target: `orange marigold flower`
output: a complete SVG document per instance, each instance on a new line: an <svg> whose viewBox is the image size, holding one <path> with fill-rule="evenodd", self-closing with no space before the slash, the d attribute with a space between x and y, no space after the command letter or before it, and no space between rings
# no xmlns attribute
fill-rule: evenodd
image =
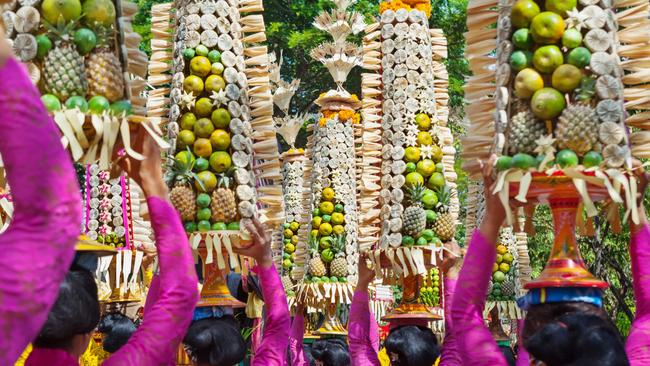
<svg viewBox="0 0 650 366"><path fill-rule="evenodd" d="M324 127L326 123L328 119L328 118L320 118L319 122L319 126L323 127L323 125Z"/></svg>
<svg viewBox="0 0 650 366"><path fill-rule="evenodd" d="M343 110L339 112L339 119L342 121L347 121L353 118L355 113L353 112L355 111L347 110Z"/></svg>
<svg viewBox="0 0 650 366"><path fill-rule="evenodd" d="M359 113L356 113L353 118L353 123L356 124L360 123L361 119L361 117Z"/></svg>

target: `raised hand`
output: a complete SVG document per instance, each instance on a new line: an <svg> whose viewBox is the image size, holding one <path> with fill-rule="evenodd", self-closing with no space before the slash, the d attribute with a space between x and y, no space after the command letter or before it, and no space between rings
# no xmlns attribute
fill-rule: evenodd
<svg viewBox="0 0 650 366"><path fill-rule="evenodd" d="M357 288L363 288L367 289L369 284L372 282L375 276L375 272L374 268L369 268L367 263L369 262L368 253L360 253L359 257L358 270L358 279Z"/></svg>
<svg viewBox="0 0 650 366"><path fill-rule="evenodd" d="M244 228L247 230L251 237L251 244L246 247L237 247L232 249L238 254L251 257L255 259L260 266L267 267L273 265L271 250L271 237L266 230L265 226L256 218L249 220L244 220Z"/></svg>

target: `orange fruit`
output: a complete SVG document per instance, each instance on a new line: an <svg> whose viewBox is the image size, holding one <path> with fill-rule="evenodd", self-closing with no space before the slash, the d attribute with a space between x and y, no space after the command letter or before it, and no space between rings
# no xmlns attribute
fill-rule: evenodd
<svg viewBox="0 0 650 366"><path fill-rule="evenodd" d="M433 139L430 133L426 131L419 131L417 137L417 143L422 146L423 145L430 145L433 143Z"/></svg>
<svg viewBox="0 0 650 366"><path fill-rule="evenodd" d="M204 56L196 56L190 60L190 71L192 75L197 75L201 77L207 76L211 71L212 66L208 58Z"/></svg>
<svg viewBox="0 0 650 366"><path fill-rule="evenodd" d="M193 151L195 155L201 157L205 158L209 157L212 153L212 145L210 144L210 140L205 138L199 138L194 142Z"/></svg>
<svg viewBox="0 0 650 366"><path fill-rule="evenodd" d="M540 13L540 9L538 5L534 1L530 0L518 0L513 6L511 10L511 20L512 24L516 29L523 28L527 28L530 24L533 18Z"/></svg>
<svg viewBox="0 0 650 366"><path fill-rule="evenodd" d="M534 92L544 87L544 83L541 76L538 72L531 68L525 68L519 72L515 78L515 95L520 98L529 99L534 93Z"/></svg>
<svg viewBox="0 0 650 366"><path fill-rule="evenodd" d="M407 186L422 185L424 184L424 179L422 175L420 173L416 172L412 172L408 174L407 175L405 179L406 183Z"/></svg>
<svg viewBox="0 0 650 366"><path fill-rule="evenodd" d="M209 193L213 191L216 187L217 183L217 179L214 173L207 171L202 171L197 174L198 179L195 183L195 187L201 192L205 192ZM200 181L203 185L202 189L201 186L198 182Z"/></svg>
<svg viewBox="0 0 650 366"><path fill-rule="evenodd" d="M432 160L436 163L442 162L441 161L443 157L443 152L441 148L437 145L432 145Z"/></svg>
<svg viewBox="0 0 650 366"><path fill-rule="evenodd" d="M556 13L566 18L567 12L577 7L577 0L545 0L545 6L546 10Z"/></svg>
<svg viewBox="0 0 650 366"><path fill-rule="evenodd" d="M326 215L330 215L334 211L334 207L333 203L328 201L324 201L323 203L322 201L319 207L322 214Z"/></svg>
<svg viewBox="0 0 650 366"><path fill-rule="evenodd" d="M405 157L404 157L407 162L414 162L414 163L420 160L421 153L419 148L418 147L410 146L405 149Z"/></svg>
<svg viewBox="0 0 650 366"><path fill-rule="evenodd" d="M210 159L209 160L211 168L217 173L222 173L229 169L232 164L232 160L230 154L226 152L222 151L216 151L210 155Z"/></svg>
<svg viewBox="0 0 650 366"><path fill-rule="evenodd" d="M204 85L203 80L199 77L195 75L190 75L184 78L183 85L184 92L192 93L196 96L200 95L204 89Z"/></svg>
<svg viewBox="0 0 650 366"><path fill-rule="evenodd" d="M436 167L434 162L430 159L423 159L417 163L417 172L421 174L424 177L428 177L432 175L435 171Z"/></svg>
<svg viewBox="0 0 650 366"><path fill-rule="evenodd" d="M189 130L181 130L178 135L178 143L180 148L185 149L185 147L193 145L195 141L195 136L193 132Z"/></svg>
<svg viewBox="0 0 650 366"><path fill-rule="evenodd" d="M327 187L323 189L322 194L323 200L328 201L333 201L335 193L334 189L331 188L331 187Z"/></svg>
<svg viewBox="0 0 650 366"><path fill-rule="evenodd" d="M80 0L44 0L41 6L41 11L42 17L50 23L56 25L60 16L63 20L65 24L79 17L82 12L82 6Z"/></svg>
<svg viewBox="0 0 650 366"><path fill-rule="evenodd" d="M565 64L560 66L553 72L552 77L552 86L559 91L567 93L572 91L578 87L580 83L581 79L583 75L581 70L577 67L569 64Z"/></svg>
<svg viewBox="0 0 650 366"><path fill-rule="evenodd" d="M229 124L231 120L231 116L228 110L224 108L218 108L213 111L211 115L211 119L215 127L218 128L224 129L228 128Z"/></svg>
<svg viewBox="0 0 650 366"><path fill-rule="evenodd" d="M548 88L543 88L535 92L531 100L531 108L534 115L543 120L549 120L558 116L566 106L564 95L555 89L546 87Z"/></svg>
<svg viewBox="0 0 650 366"><path fill-rule="evenodd" d="M415 121L418 126L419 129L423 131L429 130L431 125L431 119L427 114L423 113L420 113L415 116Z"/></svg>
<svg viewBox="0 0 650 366"><path fill-rule="evenodd" d="M231 139L230 138L230 134L226 131L221 129L217 129L210 135L210 141L214 150L217 151L227 151L230 146Z"/></svg>
<svg viewBox="0 0 650 366"><path fill-rule="evenodd" d="M199 99L198 99L195 104L194 111L197 117L201 118L210 116L210 115L212 111L212 105L213 107L212 100L209 98L204 97Z"/></svg>
<svg viewBox="0 0 650 366"><path fill-rule="evenodd" d="M553 44L557 42L562 38L565 28L565 24L562 16L553 12L546 11L539 14L533 18L530 27L533 38L538 44Z"/></svg>
<svg viewBox="0 0 650 366"><path fill-rule="evenodd" d="M225 88L226 84L224 79L219 75L215 75L213 74L208 77L205 82L205 90L209 93L214 92L212 91L217 91L217 92Z"/></svg>
<svg viewBox="0 0 650 366"><path fill-rule="evenodd" d="M205 118L201 118L194 124L194 128L193 128L195 136L202 138L209 138L213 132L214 131L214 127L209 119Z"/></svg>
<svg viewBox="0 0 650 366"><path fill-rule="evenodd" d="M563 55L561 51L558 46L552 45L547 45L539 48L534 52L533 57L533 64L536 70L542 73L551 73L558 67L564 63L564 59Z"/></svg>
<svg viewBox="0 0 650 366"><path fill-rule="evenodd" d="M190 112L186 112L188 113L184 113L181 117L181 121L180 125L181 129L186 130L193 130L195 124L197 120L196 116L192 113Z"/></svg>

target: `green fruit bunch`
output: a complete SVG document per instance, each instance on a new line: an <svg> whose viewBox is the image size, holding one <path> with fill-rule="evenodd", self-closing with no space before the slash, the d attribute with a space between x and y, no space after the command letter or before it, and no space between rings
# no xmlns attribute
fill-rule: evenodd
<svg viewBox="0 0 650 366"><path fill-rule="evenodd" d="M298 232L300 228L300 224L296 221L284 223L283 228L283 252L282 273L288 273L293 268L294 264L294 255L298 241Z"/></svg>
<svg viewBox="0 0 650 366"><path fill-rule="evenodd" d="M420 295L419 300L422 304L433 307L438 307L441 305L440 300L440 276L439 269L434 267L429 270L428 274L423 276L423 281L422 286L420 289Z"/></svg>

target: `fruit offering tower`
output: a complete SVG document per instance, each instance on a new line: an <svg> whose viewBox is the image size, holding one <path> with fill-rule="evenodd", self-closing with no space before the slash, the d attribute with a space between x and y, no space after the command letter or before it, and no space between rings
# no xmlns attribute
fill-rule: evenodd
<svg viewBox="0 0 650 366"><path fill-rule="evenodd" d="M279 157L273 119L273 103L269 80L269 59L267 47L258 44L266 41L262 0L208 1L180 0L174 3L157 5L152 8L152 53L149 82L158 89L151 91L148 103L150 117L165 125L171 146L168 152L166 175L171 189L170 198L180 214L194 250L198 250L206 266L206 277L221 279L220 272L238 266L237 258L230 249L240 241L240 220L259 216L269 230L277 230L284 221ZM221 295L228 301L235 301L220 282ZM213 286L203 285L204 292Z"/></svg>
<svg viewBox="0 0 650 366"><path fill-rule="evenodd" d="M334 10L321 12L313 22L317 28L330 34L334 41L321 44L312 51L311 56L325 65L338 87L321 94L315 103L321 107L320 117L313 128L313 134L309 137L307 153L312 162L310 197L309 202L311 222L308 215L301 216L301 242L307 243L307 272L297 294L297 301L316 307L328 304L326 323L318 331L323 334L340 334L345 332L336 315L336 305L342 303L349 304L357 277L356 268L358 257L357 246L358 226L357 198L357 165L355 139L355 129L360 125L360 116L357 111L361 105L360 100L342 87L350 70L362 63L361 48L346 41L346 36L360 33L365 26L362 14L346 11L350 1L338 0Z"/></svg>
<svg viewBox="0 0 650 366"><path fill-rule="evenodd" d="M446 124L448 116L447 73L442 61L446 54L446 41L441 30L429 28L430 3L423 1L392 1L380 3L381 14L378 22L367 27L364 42L364 68L369 72L362 75L364 115L362 184L360 190L361 222L360 249L373 251L371 256L379 275L381 266L392 268L399 277L404 277L405 300L396 312L406 316L415 312L425 317L430 313L419 298L419 290L424 284L419 277L428 273L430 267L442 258L443 243L454 239L458 208L455 185L453 136Z"/></svg>
<svg viewBox="0 0 650 366"><path fill-rule="evenodd" d="M484 311L484 315L488 314L493 308L497 308L499 318L503 319L505 318L514 320L523 318L520 310L515 301L517 296L521 294L521 290L520 281L518 281L519 273L518 269L519 265L518 261L517 242L515 235L512 228L502 228L499 237L496 248L497 252L496 260L493 267L492 277L488 291L487 303Z"/></svg>
<svg viewBox="0 0 650 366"><path fill-rule="evenodd" d="M596 280L585 268L575 242L575 217L582 217L581 203L589 217L598 214L594 201L610 199L615 203L628 203L626 216L637 222L636 181L630 178L632 155L645 158L649 140L645 125L648 115L647 84L650 79L647 57L650 51L646 36L650 23L648 10L650 6L647 1L533 0L501 0L497 1L470 1L468 9L467 55L473 74L464 88L469 104L467 111L471 124L463 144L464 168L472 174L479 174L481 160L486 160L491 153L501 155L496 164L498 179L494 193L498 193L506 209L509 224L513 224L514 216L509 208L508 199L522 202L539 201L551 203L556 227L555 244L551 255L553 263L530 287L605 287L606 283ZM612 214L618 205L609 205Z"/></svg>
<svg viewBox="0 0 650 366"><path fill-rule="evenodd" d="M276 131L289 146L288 150L282 154L282 180L285 214L285 221L281 230L274 234L273 243L273 253L275 261L281 275L283 286L288 297L293 299L295 283L291 275L298 267L294 265L296 249L299 243L300 217L307 209L303 205L303 193L305 170L308 161L304 153L304 149L295 146L297 136L306 118L306 115L289 115L289 109L291 100L298 88L300 80L296 78L289 83L283 80L281 74L282 59L276 63L276 56L271 54L271 83L274 103L281 112L281 116L274 117ZM305 266L301 265L301 269Z"/></svg>
<svg viewBox="0 0 650 366"><path fill-rule="evenodd" d="M74 160L89 164L98 160L101 170L108 169L116 146L125 146L128 156L139 159L144 158L131 148L130 130L136 130L140 124L155 137L162 147L166 144L160 137L156 127L143 120L145 100L140 96L146 85L143 79L146 75L146 55L139 50L140 36L132 30L131 19L137 11L137 5L127 0L27 0L9 2L2 7L5 32L13 47L14 54L23 62L33 81L42 93L42 99L62 133L64 145L69 149Z"/></svg>

